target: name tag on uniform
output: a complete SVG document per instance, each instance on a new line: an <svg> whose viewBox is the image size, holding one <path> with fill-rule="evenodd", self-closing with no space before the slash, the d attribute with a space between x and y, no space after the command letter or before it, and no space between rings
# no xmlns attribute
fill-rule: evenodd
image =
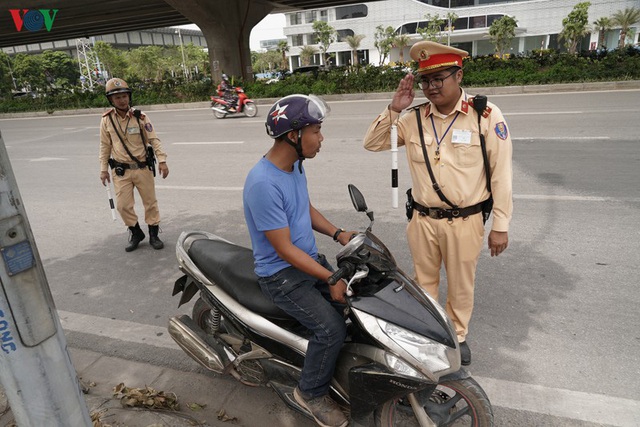
<svg viewBox="0 0 640 427"><path fill-rule="evenodd" d="M453 129L453 131L451 141L452 143L463 144L470 144L471 142L471 138L472 132L469 130Z"/></svg>
<svg viewBox="0 0 640 427"><path fill-rule="evenodd" d="M127 133L130 134L139 134L140 132L140 131L139 127L128 127L127 129Z"/></svg>

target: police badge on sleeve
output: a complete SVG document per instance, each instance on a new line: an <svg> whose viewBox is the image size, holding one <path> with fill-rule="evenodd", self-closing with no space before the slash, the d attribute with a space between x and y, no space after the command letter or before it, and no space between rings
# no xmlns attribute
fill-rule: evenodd
<svg viewBox="0 0 640 427"><path fill-rule="evenodd" d="M500 122L496 124L495 129L494 129L496 134L500 139L505 140L508 136L508 130L506 125L504 122Z"/></svg>

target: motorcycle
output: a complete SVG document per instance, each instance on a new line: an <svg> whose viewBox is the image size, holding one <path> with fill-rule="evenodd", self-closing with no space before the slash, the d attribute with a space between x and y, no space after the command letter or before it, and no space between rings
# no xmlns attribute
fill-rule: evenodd
<svg viewBox="0 0 640 427"><path fill-rule="evenodd" d="M391 252L371 231L374 220L373 212L369 211L362 193L350 183L349 191L354 207L368 216L370 223L366 231L356 234L336 255L338 268L329 279L330 284L344 278L347 282L347 337L338 359L329 393L349 414L352 426L466 426L484 427L493 426L493 413L490 401L481 387L460 364L459 346L454 328L444 309L411 278L399 269ZM181 294L179 306L188 302L199 292L192 314L171 317L168 328L170 335L187 354L204 367L216 373L229 374L248 386L271 386L288 406L312 418L293 398L293 391L298 382L308 342L304 328L267 299L262 292L253 273L254 261L251 249L239 246L211 233L199 231L188 231L181 234L176 246L179 269L185 274L174 283L173 296Z"/></svg>
<svg viewBox="0 0 640 427"><path fill-rule="evenodd" d="M210 96L211 102L211 108L215 117L219 119L225 118L228 115L244 114L249 117L254 117L257 113L257 104L247 96L243 89L239 87L235 87L234 89L238 97L237 102L235 107L235 111L230 111L231 106L229 100L222 97L225 93L218 88L218 96L214 95Z"/></svg>

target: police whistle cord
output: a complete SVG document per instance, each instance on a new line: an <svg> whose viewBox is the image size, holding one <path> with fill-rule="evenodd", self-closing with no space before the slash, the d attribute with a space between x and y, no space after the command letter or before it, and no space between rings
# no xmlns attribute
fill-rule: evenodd
<svg viewBox="0 0 640 427"><path fill-rule="evenodd" d="M392 208L398 208L398 162L397 158L398 148L398 143L397 126L392 124L390 134L391 150L391 164L392 162L391 171L392 202Z"/></svg>
<svg viewBox="0 0 640 427"><path fill-rule="evenodd" d="M114 202L111 192L111 187L109 182L107 182L106 189L108 199L111 212L112 220L116 222L116 214Z"/></svg>

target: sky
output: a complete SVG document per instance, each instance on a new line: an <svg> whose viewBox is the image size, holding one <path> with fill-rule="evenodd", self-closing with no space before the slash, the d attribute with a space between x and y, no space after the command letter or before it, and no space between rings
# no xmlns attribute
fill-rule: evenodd
<svg viewBox="0 0 640 427"><path fill-rule="evenodd" d="M283 31L283 27L285 26L285 14L271 14L266 16L263 20L254 27L250 36L250 48L252 51L256 51L260 50L260 41L263 40L285 38ZM180 26L184 28L199 29L195 24Z"/></svg>

